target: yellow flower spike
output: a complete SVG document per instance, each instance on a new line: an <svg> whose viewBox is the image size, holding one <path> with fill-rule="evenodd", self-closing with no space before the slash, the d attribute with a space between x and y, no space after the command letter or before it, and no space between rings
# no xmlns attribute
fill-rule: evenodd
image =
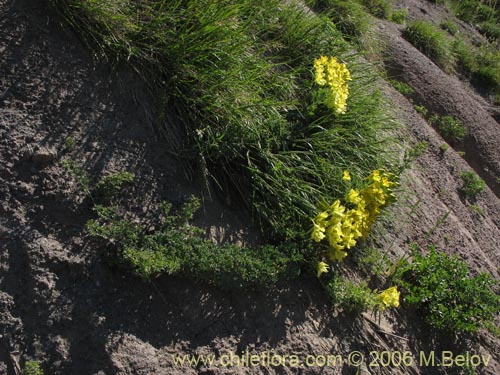
<svg viewBox="0 0 500 375"><path fill-rule="evenodd" d="M320 278L320 277L323 273L327 273L329 270L329 265L326 263L322 261L317 263L317 277Z"/></svg>
<svg viewBox="0 0 500 375"><path fill-rule="evenodd" d="M386 308L395 307L399 307L400 292L397 290L397 286L393 286L393 287L387 289L382 292L377 296L379 301L379 309L381 310L385 310Z"/></svg>
<svg viewBox="0 0 500 375"><path fill-rule="evenodd" d="M344 169L342 179L347 181L351 181L351 177L349 171L345 170Z"/></svg>
<svg viewBox="0 0 500 375"><path fill-rule="evenodd" d="M314 60L315 80L316 83L321 86L329 86L330 89L325 100L325 105L329 108L333 109L337 114L341 114L345 113L347 105L347 100L349 95L349 91L347 81L351 80L351 76L346 64L337 62L339 61L334 57L322 56Z"/></svg>

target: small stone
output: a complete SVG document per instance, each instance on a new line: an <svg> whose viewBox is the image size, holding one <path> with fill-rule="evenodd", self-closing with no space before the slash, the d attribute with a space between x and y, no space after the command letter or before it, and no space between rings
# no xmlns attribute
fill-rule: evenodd
<svg viewBox="0 0 500 375"><path fill-rule="evenodd" d="M53 149L42 147L33 153L32 157L32 161L39 164L47 164L53 161L57 158L57 152Z"/></svg>

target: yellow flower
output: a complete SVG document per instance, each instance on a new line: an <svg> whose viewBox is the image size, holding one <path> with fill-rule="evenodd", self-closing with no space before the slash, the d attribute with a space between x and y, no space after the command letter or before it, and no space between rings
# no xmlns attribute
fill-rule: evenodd
<svg viewBox="0 0 500 375"><path fill-rule="evenodd" d="M325 73L325 67L328 62L328 57L326 56L321 56L321 57L317 59L316 58L314 62L315 74L315 82L321 86L325 85L327 83Z"/></svg>
<svg viewBox="0 0 500 375"><path fill-rule="evenodd" d="M327 273L329 270L329 266L327 263L320 261L322 262L318 262L317 267L317 276L318 278L322 275L320 274Z"/></svg>
<svg viewBox="0 0 500 375"><path fill-rule="evenodd" d="M344 180L351 181L351 177L349 173L349 171L345 170L344 169L342 179Z"/></svg>
<svg viewBox="0 0 500 375"><path fill-rule="evenodd" d="M323 227L327 226L326 225L326 222L328 218L329 214L328 211L324 211L324 212L319 213L314 220L315 223Z"/></svg>
<svg viewBox="0 0 500 375"><path fill-rule="evenodd" d="M330 207L329 210L332 216L335 217L342 216L345 210L345 208L342 204L341 206L340 200L336 200Z"/></svg>
<svg viewBox="0 0 500 375"><path fill-rule="evenodd" d="M379 305L380 310L385 310L386 308L393 307L399 307L400 292L397 290L397 286L392 286L394 287L389 288L382 292L378 295Z"/></svg>
<svg viewBox="0 0 500 375"><path fill-rule="evenodd" d="M361 202L361 198L359 193L357 190L351 189L348 194L347 197L347 201L353 204L358 204Z"/></svg>
<svg viewBox="0 0 500 375"><path fill-rule="evenodd" d="M325 233L324 235L325 229L325 227L323 227L315 223L314 224L312 232L311 237L315 242L320 242L321 240L325 238Z"/></svg>

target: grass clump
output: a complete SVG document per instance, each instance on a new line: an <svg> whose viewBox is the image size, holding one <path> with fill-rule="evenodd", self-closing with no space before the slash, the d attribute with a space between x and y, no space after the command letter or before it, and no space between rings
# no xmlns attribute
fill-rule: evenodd
<svg viewBox="0 0 500 375"><path fill-rule="evenodd" d="M408 15L408 9L404 8L400 8L402 9L394 10L390 16L390 20L398 24L404 25L406 22Z"/></svg>
<svg viewBox="0 0 500 375"><path fill-rule="evenodd" d="M390 122L385 113L380 94L372 90L374 77L369 66L358 63L335 25L325 17L315 17L300 4L277 1L230 1L222 3L214 0L196 1L192 0L135 2L131 0L82 2L71 0L50 0L94 51L110 60L129 64L150 84L176 128L164 128L166 138L180 147L176 151L195 168L200 166L215 193L232 194L232 201L245 206L264 231L274 238L300 237L319 201L330 200L342 193L345 186L336 176L347 167L358 176L387 164L383 132ZM312 77L313 59L325 55L335 57L346 64L352 75L346 114L339 115L318 104L317 88Z"/></svg>
<svg viewBox="0 0 500 375"><path fill-rule="evenodd" d="M444 33L433 25L433 24L426 21L419 20L408 24L404 31L404 37L417 48L434 61L438 65L447 71L452 71L454 64L454 56L452 52L452 45Z"/></svg>
<svg viewBox="0 0 500 375"><path fill-rule="evenodd" d="M469 198L476 199L477 195L485 191L486 185L484 181L475 173L471 171L469 172L464 172L460 174L461 179L463 184L461 189L465 196Z"/></svg>
<svg viewBox="0 0 500 375"><path fill-rule="evenodd" d="M426 117L428 116L429 112L429 110L423 105L419 105L415 104L414 107L414 108L421 116Z"/></svg>
<svg viewBox="0 0 500 375"><path fill-rule="evenodd" d="M404 293L404 300L408 305L413 306L423 315L425 322L436 328L450 332L475 332L487 323L492 321L500 310L500 299L493 289L498 284L489 274L483 273L472 276L465 262L437 251L435 247L431 247L429 254L415 253L412 262L406 265L400 265L395 276Z"/></svg>
<svg viewBox="0 0 500 375"><path fill-rule="evenodd" d="M392 86L398 91L402 94L408 97L411 97L414 93L414 91L412 87L406 83L398 80L392 79L388 80Z"/></svg>
<svg viewBox="0 0 500 375"><path fill-rule="evenodd" d="M389 19L391 15L392 11L392 6L389 0L358 0L369 12L376 17L384 19Z"/></svg>
<svg viewBox="0 0 500 375"><path fill-rule="evenodd" d="M356 41L366 34L369 29L370 23L369 16L366 12L365 8L360 4L354 1L330 0L308 0L307 4L333 21L337 29L341 31L347 39Z"/></svg>
<svg viewBox="0 0 500 375"><path fill-rule="evenodd" d="M451 35L453 36L457 34L459 31L458 25L453 21L451 20L445 20L440 23L440 28L446 31Z"/></svg>

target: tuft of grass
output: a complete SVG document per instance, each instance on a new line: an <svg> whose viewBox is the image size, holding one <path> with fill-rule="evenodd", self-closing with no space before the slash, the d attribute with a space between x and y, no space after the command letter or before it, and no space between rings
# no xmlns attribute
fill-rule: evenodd
<svg viewBox="0 0 500 375"><path fill-rule="evenodd" d="M443 153L447 151L448 150L450 146L446 143L444 143L440 145L440 149L442 153L443 151Z"/></svg>
<svg viewBox="0 0 500 375"><path fill-rule="evenodd" d="M404 25L406 22L408 15L408 9L404 8L399 9L395 10L394 10L390 16L390 20L398 24Z"/></svg>
<svg viewBox="0 0 500 375"><path fill-rule="evenodd" d="M450 332L476 332L479 328L492 321L500 309L500 298L493 290L497 283L490 274L482 273L472 276L466 263L456 257L452 257L437 251L432 245L429 254L425 254L414 252L413 261L407 264L401 263L394 276L403 291L405 303L415 307L423 316L425 321L433 327Z"/></svg>
<svg viewBox="0 0 500 375"><path fill-rule="evenodd" d="M421 105L416 105L415 103L414 108L418 113L424 117L428 117L427 116L429 112L429 111L425 106Z"/></svg>
<svg viewBox="0 0 500 375"><path fill-rule="evenodd" d="M370 13L376 17L383 19L389 19L391 15L392 11L392 6L390 1L386 0L358 0L368 11Z"/></svg>
<svg viewBox="0 0 500 375"><path fill-rule="evenodd" d="M471 211L476 213L480 215L483 215L484 213L484 209L478 205L469 205L468 207Z"/></svg>
<svg viewBox="0 0 500 375"><path fill-rule="evenodd" d="M453 70L455 62L454 56L452 52L452 46L446 35L440 29L436 28L433 24L426 21L419 20L409 23L406 27L403 34L405 38L417 48L430 58L443 69L449 72Z"/></svg>
<svg viewBox="0 0 500 375"><path fill-rule="evenodd" d="M398 91L402 94L408 97L411 97L414 93L414 91L412 87L406 83L398 80L392 79L388 80L392 86Z"/></svg>
<svg viewBox="0 0 500 375"><path fill-rule="evenodd" d="M498 21L484 21L479 24L479 31L488 38L493 41L498 40L500 39L500 26Z"/></svg>
<svg viewBox="0 0 500 375"><path fill-rule="evenodd" d="M464 172L460 174L461 179L463 184L462 187L462 191L465 195L467 197L474 199L481 193L485 191L486 187L485 183L475 172L470 171L468 172Z"/></svg>
<svg viewBox="0 0 500 375"><path fill-rule="evenodd" d="M360 252L356 254L356 261L362 271L363 270L368 275L387 276L392 265L392 262L386 254L382 253L380 249L374 248L363 248Z"/></svg>
<svg viewBox="0 0 500 375"><path fill-rule="evenodd" d="M440 28L448 32L449 34L453 36L457 34L459 31L458 25L453 21L449 19L450 20L445 20L440 23Z"/></svg>
<svg viewBox="0 0 500 375"><path fill-rule="evenodd" d="M369 16L362 5L354 1L330 0L308 0L307 4L333 21L337 29L341 31L349 40L356 41L366 34L370 26L370 21Z"/></svg>

